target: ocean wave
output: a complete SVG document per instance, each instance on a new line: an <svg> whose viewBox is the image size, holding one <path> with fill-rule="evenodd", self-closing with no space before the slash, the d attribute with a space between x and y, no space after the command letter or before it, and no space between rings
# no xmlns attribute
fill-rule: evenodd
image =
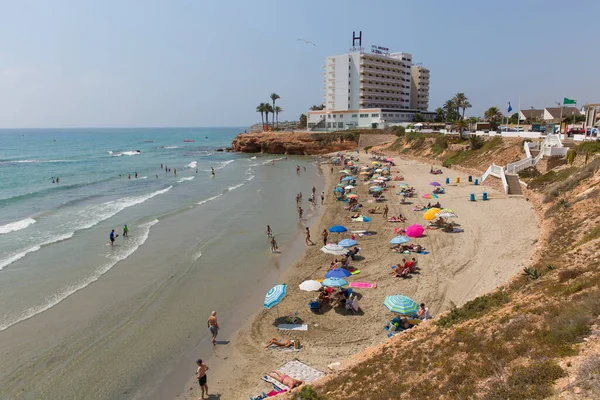
<svg viewBox="0 0 600 400"><path fill-rule="evenodd" d="M222 169L226 167L228 165L234 162L236 160L227 160L229 161L225 161L221 163L222 165L214 169Z"/></svg>
<svg viewBox="0 0 600 400"><path fill-rule="evenodd" d="M25 219L0 226L0 234L4 234L24 229L33 224L37 221L36 220L32 218L25 218Z"/></svg>
<svg viewBox="0 0 600 400"><path fill-rule="evenodd" d="M201 201L197 203L197 205L201 205L209 202L218 198L222 196L222 194L220 194L215 196L214 196L207 199Z"/></svg>
<svg viewBox="0 0 600 400"><path fill-rule="evenodd" d="M254 156L249 159L251 160L256 160L256 158L258 157Z"/></svg>
<svg viewBox="0 0 600 400"><path fill-rule="evenodd" d="M172 145L174 146L167 146L161 147L164 149L176 149L180 147L178 146Z"/></svg>
<svg viewBox="0 0 600 400"><path fill-rule="evenodd" d="M196 177L192 176L189 176L191 177L185 177L177 180L177 183L183 183L183 182L192 180Z"/></svg>
<svg viewBox="0 0 600 400"><path fill-rule="evenodd" d="M9 265L21 259L26 256L26 255L39 250L43 247L52 244L65 240L69 239L74 236L74 232L70 232L70 233L59 235L46 240L39 244L30 247L25 250L12 254L0 260L0 270Z"/></svg>
<svg viewBox="0 0 600 400"><path fill-rule="evenodd" d="M202 253L199 249L193 256L193 261L197 261L202 255Z"/></svg>
<svg viewBox="0 0 600 400"><path fill-rule="evenodd" d="M243 182L239 184L232 186L228 187L227 191L231 191L239 188L243 186L249 182L254 179L255 176L250 176Z"/></svg>
<svg viewBox="0 0 600 400"><path fill-rule="evenodd" d="M19 164L26 163L24 164L31 163L63 163L76 162L81 160L0 160L0 164L12 164L14 163Z"/></svg>
<svg viewBox="0 0 600 400"><path fill-rule="evenodd" d="M281 157L279 158L271 159L263 162L260 164L265 165L271 163L275 161L278 161L286 159L284 158L286 157Z"/></svg>
<svg viewBox="0 0 600 400"><path fill-rule="evenodd" d="M193 161L186 165L187 168L193 169L197 168L197 162L195 161Z"/></svg>
<svg viewBox="0 0 600 400"><path fill-rule="evenodd" d="M147 176L143 176L136 178L142 180L144 179L147 179L149 177Z"/></svg>
<svg viewBox="0 0 600 400"><path fill-rule="evenodd" d="M60 291L45 299L44 303L40 305L30 307L20 313L12 318L5 319L0 326L0 331L4 331L11 326L28 319L45 311L55 306L71 295L88 286L97 280L115 266L119 262L124 260L130 256L142 245L148 240L151 227L160 222L156 219L153 221L140 225L136 236L128 240L128 245L123 250L115 248L111 248L107 257L110 261L99 267L88 276L77 283L68 286Z"/></svg>
<svg viewBox="0 0 600 400"><path fill-rule="evenodd" d="M169 191L173 186L144 195L126 197L120 199L86 207L75 213L75 219L58 226L63 231L67 231L67 233L45 240L17 253L14 253L0 260L0 270L9 265L21 259L30 253L40 250L42 247L68 239L74 236L75 232L81 230L88 229L126 209L135 205L140 204L154 197Z"/></svg>
<svg viewBox="0 0 600 400"><path fill-rule="evenodd" d="M129 151L117 152L109 151L107 152L110 156L115 157L119 157L125 155L125 156L129 156L138 155L142 153L136 150L134 151Z"/></svg>

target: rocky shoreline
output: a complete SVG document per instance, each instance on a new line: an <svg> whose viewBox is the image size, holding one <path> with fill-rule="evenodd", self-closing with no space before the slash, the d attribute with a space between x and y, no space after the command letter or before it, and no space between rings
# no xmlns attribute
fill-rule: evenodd
<svg viewBox="0 0 600 400"><path fill-rule="evenodd" d="M316 133L306 132L247 133L238 135L232 142L232 151L247 153L261 153L276 154L299 155L310 155L325 154L333 152L355 149L360 135L357 133L349 131L350 132L320 132Z"/></svg>

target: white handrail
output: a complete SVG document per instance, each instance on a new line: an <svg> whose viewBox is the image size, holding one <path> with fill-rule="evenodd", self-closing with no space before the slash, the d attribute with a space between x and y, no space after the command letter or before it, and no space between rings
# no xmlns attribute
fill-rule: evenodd
<svg viewBox="0 0 600 400"><path fill-rule="evenodd" d="M482 176L481 180L482 184L488 176L491 175L500 178L502 181L505 192L506 193L508 193L508 185L505 174L504 168L493 163L490 166Z"/></svg>

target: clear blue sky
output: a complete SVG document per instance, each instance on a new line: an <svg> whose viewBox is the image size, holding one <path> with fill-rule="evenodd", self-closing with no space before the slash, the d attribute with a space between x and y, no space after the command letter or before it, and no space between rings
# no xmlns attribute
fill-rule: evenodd
<svg viewBox="0 0 600 400"><path fill-rule="evenodd" d="M457 92L465 92L474 106L466 114L479 115L492 104L504 110L509 100L516 110L519 95L522 108L551 106L566 96L584 102L600 102L600 51L598 47L600 0L560 1L444 1L265 1L143 0L1 1L0 6L0 127L223 126L247 126L260 120L254 108L274 91L282 97L278 104L285 110L280 119L295 119L311 105L321 103L324 57L349 51L352 31L363 31L363 47L375 44L410 53L431 70L430 110L434 109ZM309 38L317 47L298 42L296 38Z"/></svg>

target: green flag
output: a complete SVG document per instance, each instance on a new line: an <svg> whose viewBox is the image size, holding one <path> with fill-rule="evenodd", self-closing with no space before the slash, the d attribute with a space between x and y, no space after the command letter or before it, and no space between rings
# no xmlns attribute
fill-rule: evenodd
<svg viewBox="0 0 600 400"><path fill-rule="evenodd" d="M576 104L576 100L573 100L565 97L563 101L563 105L572 104Z"/></svg>

